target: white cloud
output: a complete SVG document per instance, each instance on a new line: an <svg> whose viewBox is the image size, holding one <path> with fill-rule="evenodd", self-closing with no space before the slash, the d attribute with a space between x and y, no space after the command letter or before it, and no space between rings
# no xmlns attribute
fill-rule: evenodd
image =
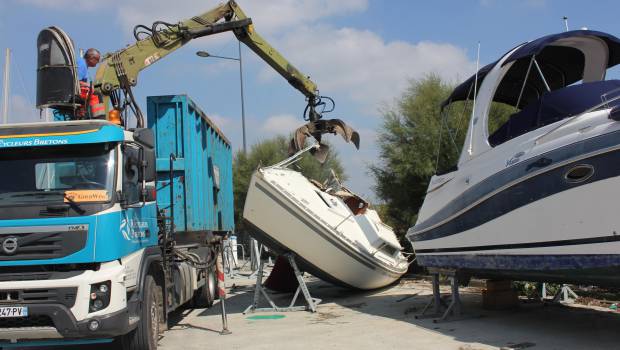
<svg viewBox="0 0 620 350"><path fill-rule="evenodd" d="M199 15L214 8L225 1L220 0L177 0L172 3L168 0L133 0L129 1L119 0L96 1L88 0L14 0L19 3L52 9L67 9L86 12L97 10L104 8L116 10L120 21L123 26L130 29L138 23L147 24L159 20L176 23L184 19ZM367 10L369 0L276 0L262 1L242 0L236 2L247 16L252 18L255 24L262 33L270 33L288 27L312 22L322 18Z"/></svg>
<svg viewBox="0 0 620 350"><path fill-rule="evenodd" d="M199 67L198 65L198 70L208 76L218 76L222 74L234 74L230 76L239 75L239 65L238 61L234 61L230 60L213 58L198 58L197 56ZM196 71L196 67L192 65L187 67L186 68L194 72Z"/></svg>
<svg viewBox="0 0 620 350"><path fill-rule="evenodd" d="M363 145L371 145L376 143L377 141L378 135L376 131L372 129L364 128L356 129L356 130L360 135L360 144ZM364 150L364 148L361 149Z"/></svg>
<svg viewBox="0 0 620 350"><path fill-rule="evenodd" d="M300 27L275 41L275 46L304 73L309 74L319 87L322 93L329 95L334 92L343 92L354 101L358 102L363 109L371 108L374 113L381 101L390 100L405 90L409 79L416 79L433 72L445 79L452 81L475 70L475 64L467 58L465 50L451 44L425 41L414 43L403 41L387 41L372 31L349 28L336 28L321 25ZM262 79L269 79L276 74L266 67L261 74Z"/></svg>
<svg viewBox="0 0 620 350"><path fill-rule="evenodd" d="M263 1L244 2L241 6L247 6L246 14L252 18L258 31L265 34L276 33L283 28L292 27L314 22L323 18L364 11L368 6L368 0L341 0L337 1L329 0L272 0L267 2Z"/></svg>
<svg viewBox="0 0 620 350"><path fill-rule="evenodd" d="M368 7L368 0L341 0L337 1L323 0L286 0L252 1L248 0L237 2L246 15L252 19L257 31L263 34L273 33L288 27L309 23L327 17L362 11ZM130 29L137 24L145 24L149 26L153 21L160 20L176 23L181 20L202 14L218 5L221 0L176 0L173 7L168 0L135 0L130 2L123 2L118 4L118 16L121 23L125 28ZM31 1L45 1L43 0L27 0Z"/></svg>
<svg viewBox="0 0 620 350"><path fill-rule="evenodd" d="M79 11L92 11L97 10L108 7L110 4L116 2L113 0L106 2L102 1L82 0L16 0L20 3L31 5L44 8L53 9L57 9Z"/></svg>
<svg viewBox="0 0 620 350"><path fill-rule="evenodd" d="M236 129L236 125L231 117L228 117L217 114L209 114L208 117L214 124L224 132L224 134L227 134L227 131L231 131L232 129Z"/></svg>
<svg viewBox="0 0 620 350"><path fill-rule="evenodd" d="M272 134L281 134L288 135L296 129L301 126L300 120L292 115L288 114L281 114L268 117L264 122L261 129L267 133Z"/></svg>

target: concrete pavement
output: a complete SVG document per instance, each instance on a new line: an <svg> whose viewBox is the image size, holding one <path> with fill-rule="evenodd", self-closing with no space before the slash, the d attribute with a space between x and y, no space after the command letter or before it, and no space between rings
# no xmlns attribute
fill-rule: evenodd
<svg viewBox="0 0 620 350"><path fill-rule="evenodd" d="M218 303L212 309L187 310L177 315L170 330L164 333L160 341L161 349L329 349L451 349L466 350L499 349L619 349L620 314L603 309L568 306L544 306L539 303L523 303L518 309L505 311L489 311L481 309L481 297L478 288L462 288L464 311L468 318L461 320L435 324L429 319L418 320L414 318L429 300L431 293L430 282L403 279L399 284L381 290L369 292L352 292L314 279L308 285L313 296L323 299L317 313L306 312L241 314L252 301L253 291L250 279L242 278L227 282L233 287L227 301L229 327L232 335L220 335L221 325L220 309ZM290 296L275 295L274 299L278 305L287 305Z"/></svg>

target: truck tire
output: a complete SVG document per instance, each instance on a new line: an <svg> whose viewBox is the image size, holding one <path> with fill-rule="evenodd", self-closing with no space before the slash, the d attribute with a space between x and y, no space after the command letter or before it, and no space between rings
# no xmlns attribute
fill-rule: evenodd
<svg viewBox="0 0 620 350"><path fill-rule="evenodd" d="M218 284L215 268L214 267L206 269L205 274L205 285L198 289L195 294L193 299L193 303L195 307L207 307L207 308L212 306L217 297L217 282Z"/></svg>
<svg viewBox="0 0 620 350"><path fill-rule="evenodd" d="M122 338L123 349L128 350L156 350L159 337L160 323L161 314L162 290L156 283L154 279L151 275L147 275L145 279L144 288L144 293L141 311L140 312L140 319L137 328Z"/></svg>

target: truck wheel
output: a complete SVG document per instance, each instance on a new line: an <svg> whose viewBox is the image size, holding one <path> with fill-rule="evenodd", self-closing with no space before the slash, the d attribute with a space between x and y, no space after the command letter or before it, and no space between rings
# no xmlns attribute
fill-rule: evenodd
<svg viewBox="0 0 620 350"><path fill-rule="evenodd" d="M205 285L198 289L195 294L193 300L195 307L211 307L213 304L217 296L217 280L215 268L210 268L206 270Z"/></svg>
<svg viewBox="0 0 620 350"><path fill-rule="evenodd" d="M162 297L162 293L161 289L155 282L154 278L150 275L145 278L144 290L144 294L141 312L140 313L140 320L136 329L123 337L123 348L127 350L156 350L159 336L160 320L161 313L160 308Z"/></svg>

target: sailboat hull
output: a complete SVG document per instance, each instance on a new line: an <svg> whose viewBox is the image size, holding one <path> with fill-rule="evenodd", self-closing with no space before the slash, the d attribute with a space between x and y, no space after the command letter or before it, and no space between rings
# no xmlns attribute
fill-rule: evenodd
<svg viewBox="0 0 620 350"><path fill-rule="evenodd" d="M304 179L287 190L285 179L281 185L274 181L266 181L264 175L260 170L254 173L247 195L243 219L249 224L252 236L272 250L280 254L288 252L294 253L302 269L324 280L344 287L358 289L374 289L388 285L397 280L407 269L406 259L399 254L400 258L393 260L382 258L377 253L373 254L372 248L364 247L360 241L353 241L344 227L342 231L333 228L339 223L327 215L323 215L317 210L311 210L312 202L318 200L321 206L326 206L312 189L311 196L304 196L299 193L294 194L289 192L304 186ZM338 217L338 221L344 221L353 228L353 218L342 218ZM278 173L289 175L298 173L285 169L278 169Z"/></svg>

